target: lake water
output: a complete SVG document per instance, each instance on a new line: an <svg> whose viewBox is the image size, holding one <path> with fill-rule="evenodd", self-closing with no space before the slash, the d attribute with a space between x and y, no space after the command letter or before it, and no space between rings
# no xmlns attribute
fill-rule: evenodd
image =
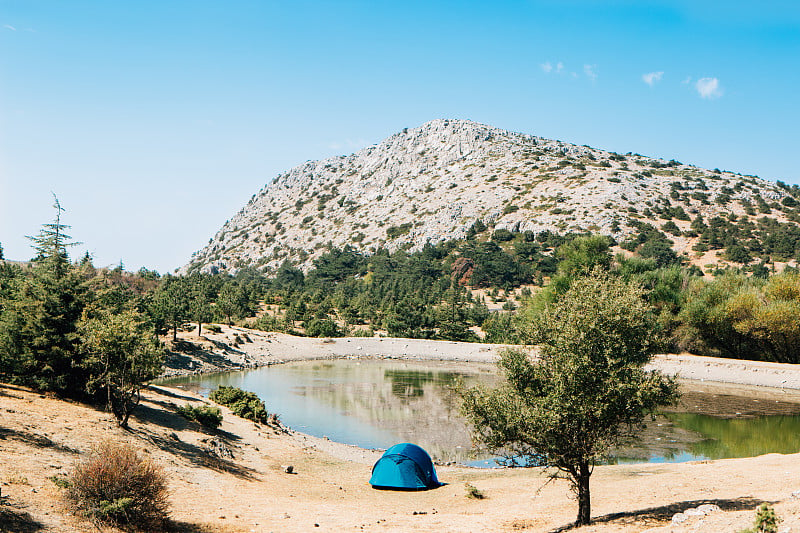
<svg viewBox="0 0 800 533"><path fill-rule="evenodd" d="M207 395L219 385L230 385L257 393L271 412L279 413L284 424L300 432L366 448L386 448L398 442L414 442L426 449L435 460L460 462L485 467L496 465L489 457L474 457L468 428L458 411L458 399L450 388L460 379L468 386L477 383L496 383L498 379L493 365L360 359L296 362L244 371L172 379L167 383ZM638 441L614 451L610 462L679 462L692 460L755 456L767 453L794 453L800 451L800 404L739 395L723 394L703 386L684 384L684 396L680 406L650 422Z"/></svg>

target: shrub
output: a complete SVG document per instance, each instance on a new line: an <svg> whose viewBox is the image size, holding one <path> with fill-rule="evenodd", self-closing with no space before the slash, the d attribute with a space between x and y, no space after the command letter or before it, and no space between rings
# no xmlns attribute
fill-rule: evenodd
<svg viewBox="0 0 800 533"><path fill-rule="evenodd" d="M343 336L343 332L338 327L334 321L328 318L318 319L320 318L314 318L305 323L305 331L307 336L312 337L339 337Z"/></svg>
<svg viewBox="0 0 800 533"><path fill-rule="evenodd" d="M767 503L762 503L756 510L756 516L753 528L742 530L739 533L777 533L777 527L781 520L776 514L773 507Z"/></svg>
<svg viewBox="0 0 800 533"><path fill-rule="evenodd" d="M243 390L236 387L220 385L218 389L212 392L209 397L212 401L226 406L231 409L236 416L261 423L267 423L269 416L264 403L255 393Z"/></svg>
<svg viewBox="0 0 800 533"><path fill-rule="evenodd" d="M474 499L484 499L485 495L475 486L469 483L465 483L466 494L467 498Z"/></svg>
<svg viewBox="0 0 800 533"><path fill-rule="evenodd" d="M103 441L95 446L84 460L77 464L68 481L67 497L80 512L97 521L129 525L147 530L161 529L168 517L167 480L162 468L151 460L141 456L132 445Z"/></svg>
<svg viewBox="0 0 800 533"><path fill-rule="evenodd" d="M411 223L406 223L399 226L390 226L386 231L387 238L392 239L399 237L406 234L410 232L412 225Z"/></svg>
<svg viewBox="0 0 800 533"><path fill-rule="evenodd" d="M219 333L222 331L220 326L215 324L207 324L205 325L205 329L213 333Z"/></svg>
<svg viewBox="0 0 800 533"><path fill-rule="evenodd" d="M176 410L178 414L189 420L193 420L198 422L205 427L215 429L221 425L223 419L220 408L206 405L198 406L187 405L179 406Z"/></svg>
<svg viewBox="0 0 800 533"><path fill-rule="evenodd" d="M498 242L504 242L511 241L514 237L513 233L507 229L498 229L494 231L492 236L492 240Z"/></svg>

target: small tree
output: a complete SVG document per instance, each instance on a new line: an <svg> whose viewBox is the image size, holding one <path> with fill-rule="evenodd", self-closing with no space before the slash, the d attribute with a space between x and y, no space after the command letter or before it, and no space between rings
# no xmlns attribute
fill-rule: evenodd
<svg viewBox="0 0 800 533"><path fill-rule="evenodd" d="M241 315L244 309L241 290L230 283L226 283L221 289L216 301L216 307L221 315L225 318L228 325L231 326L233 317Z"/></svg>
<svg viewBox="0 0 800 533"><path fill-rule="evenodd" d="M88 392L93 394L102 393L105 397L106 406L115 416L120 426L127 427L129 415L139 402L141 389L147 381L156 377L161 370L163 362L163 351L157 342L147 330L146 326L135 311L129 309L118 313L99 312L91 318L84 312L84 318L78 326L86 353L84 364L89 377L86 385Z"/></svg>
<svg viewBox="0 0 800 533"><path fill-rule="evenodd" d="M464 412L474 427L474 438L486 449L528 466L544 466L553 468L551 476L568 478L578 499L577 525L589 524L591 515L589 480L595 465L614 446L643 426L646 415L661 405L677 400L677 383L655 371L646 371L642 369L661 344L655 319L643 298L643 290L596 270L588 277L575 280L559 302L548 307L524 328L529 340L540 345L540 361L536 364L522 351L505 351L499 363L507 382L498 389L473 388L462 391Z"/></svg>
<svg viewBox="0 0 800 533"><path fill-rule="evenodd" d="M189 287L184 278L166 277L153 296L150 306L150 310L157 328L164 326L173 330L173 341L177 341L177 330L189 316Z"/></svg>
<svg viewBox="0 0 800 533"><path fill-rule="evenodd" d="M212 320L213 315L210 303L205 295L201 292L198 292L189 304L189 312L192 320L198 323L198 336L202 335L202 324L207 323Z"/></svg>

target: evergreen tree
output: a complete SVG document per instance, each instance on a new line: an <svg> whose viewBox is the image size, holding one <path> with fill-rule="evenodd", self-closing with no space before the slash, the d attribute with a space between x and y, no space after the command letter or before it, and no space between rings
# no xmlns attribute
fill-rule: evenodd
<svg viewBox="0 0 800 533"><path fill-rule="evenodd" d="M177 330L189 316L189 293L187 284L184 278L166 277L163 282L154 293L149 305L149 311L157 330L173 328L173 341L177 341Z"/></svg>
<svg viewBox="0 0 800 533"><path fill-rule="evenodd" d="M37 253L31 272L17 283L13 292L6 301L0 321L0 373L6 374L12 381L39 389L68 395L79 394L83 389L83 374L80 369L81 357L76 324L91 295L85 279L79 270L68 262L67 248L74 244L63 231L69 227L60 223L62 208L56 198L55 206L57 213L54 223L45 224L38 235L30 238Z"/></svg>
<svg viewBox="0 0 800 533"><path fill-rule="evenodd" d="M198 323L198 336L202 335L202 324L207 323L212 320L213 316L212 309L207 294L208 293L205 281L203 279L195 280L195 286L193 287L191 300L189 306L189 316L193 321Z"/></svg>
<svg viewBox="0 0 800 533"><path fill-rule="evenodd" d="M160 372L163 362L163 351L160 345L147 330L142 316L131 308L120 311L95 308L86 313L77 327L83 342L82 346L85 356L82 365L87 375L86 388L89 393L99 395L105 402L107 407L115 416L120 426L127 427L130 413L139 402L141 389L145 382L156 377Z"/></svg>

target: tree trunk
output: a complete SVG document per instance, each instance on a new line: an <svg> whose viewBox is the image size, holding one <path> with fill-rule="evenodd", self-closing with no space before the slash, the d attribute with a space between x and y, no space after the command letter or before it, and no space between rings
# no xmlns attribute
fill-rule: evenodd
<svg viewBox="0 0 800 533"><path fill-rule="evenodd" d="M201 336L202 322L198 322L198 337Z"/></svg>
<svg viewBox="0 0 800 533"><path fill-rule="evenodd" d="M578 516L576 522L576 526L588 525L591 520L590 484L590 477L592 472L588 462L583 462L579 465L578 472L577 486L578 492Z"/></svg>
<svg viewBox="0 0 800 533"><path fill-rule="evenodd" d="M177 340L177 330L178 324L176 320L173 324L173 342L176 342Z"/></svg>

